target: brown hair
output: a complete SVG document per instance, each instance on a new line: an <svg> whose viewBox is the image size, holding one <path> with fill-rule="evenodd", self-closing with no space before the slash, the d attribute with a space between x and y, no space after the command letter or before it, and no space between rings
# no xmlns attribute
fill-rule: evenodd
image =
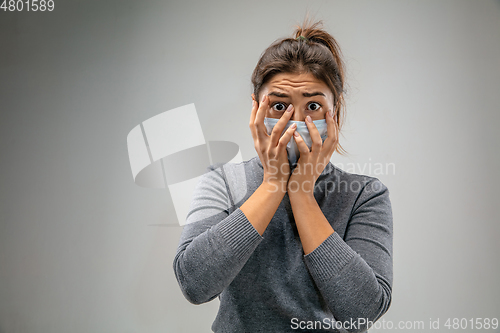
<svg viewBox="0 0 500 333"><path fill-rule="evenodd" d="M297 27L294 34L294 38L286 38L275 41L262 54L252 74L252 82L256 101L260 101L259 93L263 85L269 81L273 76L279 73L310 73L329 87L334 96L334 114L339 130L343 124L345 109L344 95L345 77L345 66L342 60L340 49L335 39L328 33L321 28L322 21L311 23L306 19L302 25ZM347 153L339 143L336 151L343 155Z"/></svg>

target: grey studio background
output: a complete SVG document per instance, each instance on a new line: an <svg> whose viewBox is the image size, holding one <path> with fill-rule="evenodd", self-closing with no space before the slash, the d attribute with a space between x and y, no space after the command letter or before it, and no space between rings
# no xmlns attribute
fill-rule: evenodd
<svg viewBox="0 0 500 333"><path fill-rule="evenodd" d="M56 1L54 12L0 12L0 332L209 332L218 307L218 300L197 307L185 301L175 280L172 263L180 233L168 191L137 187L133 182L126 146L127 133L140 122L175 107L195 103L206 140L227 140L238 144L245 160L256 155L248 126L251 103L250 76L261 52L275 39L290 35L307 10L324 21L326 29L338 39L347 65L347 120L341 141L351 156L331 158L333 163L365 167L391 164L396 168L377 176L390 190L394 216L394 274L393 301L385 321L423 321L426 327L412 331L430 332L429 320L440 320L440 331L449 331L443 326L447 318L500 318L500 287L498 193L500 102L500 1L134 1Z"/></svg>

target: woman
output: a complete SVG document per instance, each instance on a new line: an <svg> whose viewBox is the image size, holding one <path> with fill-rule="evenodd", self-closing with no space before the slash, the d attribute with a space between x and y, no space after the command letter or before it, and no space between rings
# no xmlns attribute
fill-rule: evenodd
<svg viewBox="0 0 500 333"><path fill-rule="evenodd" d="M343 152L338 140L343 108L344 68L336 40L319 27L319 22L296 29L295 38L287 38L273 43L262 55L251 78L254 87L250 126L258 156L241 164L212 167L213 172L206 174L198 185L174 261L174 270L183 294L191 303L200 304L219 297L220 309L211 329L215 332L287 332L291 331L324 332L363 332L387 311L391 302L392 272L392 214L388 189L376 178L346 173L332 165L329 161L334 151ZM244 168L245 181L236 181L229 176L237 167ZM241 200L234 202L234 189L239 183L241 193L246 193Z"/></svg>

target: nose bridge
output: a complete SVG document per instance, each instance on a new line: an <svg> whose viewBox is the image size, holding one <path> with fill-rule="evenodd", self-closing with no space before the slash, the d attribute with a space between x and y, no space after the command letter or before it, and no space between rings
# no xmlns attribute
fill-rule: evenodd
<svg viewBox="0 0 500 333"><path fill-rule="evenodd" d="M300 106L293 105L294 107L294 112L292 116L291 120L298 121L305 121L305 117L304 112Z"/></svg>

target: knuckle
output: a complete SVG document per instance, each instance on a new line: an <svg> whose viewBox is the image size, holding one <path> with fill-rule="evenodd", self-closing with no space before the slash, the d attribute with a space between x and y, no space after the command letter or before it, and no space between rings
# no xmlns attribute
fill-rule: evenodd
<svg viewBox="0 0 500 333"><path fill-rule="evenodd" d="M276 125L272 130L272 134L274 135L278 135L280 133L279 129L276 128Z"/></svg>

